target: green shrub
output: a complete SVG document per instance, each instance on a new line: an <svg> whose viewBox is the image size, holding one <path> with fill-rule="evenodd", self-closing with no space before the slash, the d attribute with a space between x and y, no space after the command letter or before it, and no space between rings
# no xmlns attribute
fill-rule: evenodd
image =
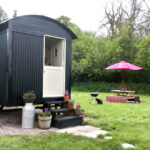
<svg viewBox="0 0 150 150"><path fill-rule="evenodd" d="M72 89L74 91L78 91L93 92L109 92L113 89L119 89L120 84L119 83L115 83L101 82L75 82L74 84L73 82ZM127 87L127 90L133 90L137 92L135 93L149 93L150 91L150 85L145 83L133 83L129 82L131 83L125 83Z"/></svg>

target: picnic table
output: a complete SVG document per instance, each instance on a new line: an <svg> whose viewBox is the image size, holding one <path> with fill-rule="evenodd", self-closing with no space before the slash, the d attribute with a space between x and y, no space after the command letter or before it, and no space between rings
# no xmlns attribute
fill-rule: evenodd
<svg viewBox="0 0 150 150"><path fill-rule="evenodd" d="M130 96L134 96L135 92L136 91L123 90L111 90L112 94L116 93L119 97L119 95Z"/></svg>

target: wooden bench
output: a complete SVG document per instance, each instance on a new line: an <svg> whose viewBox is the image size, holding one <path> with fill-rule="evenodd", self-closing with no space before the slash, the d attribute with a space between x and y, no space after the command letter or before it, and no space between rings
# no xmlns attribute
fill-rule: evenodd
<svg viewBox="0 0 150 150"><path fill-rule="evenodd" d="M110 95L106 97L106 101L108 102L112 102L123 103L134 103L132 102L136 103L136 102L140 103L140 99L139 96L118 96Z"/></svg>
<svg viewBox="0 0 150 150"><path fill-rule="evenodd" d="M134 97L129 97L128 99L128 103L140 103L140 97L138 96L132 96Z"/></svg>

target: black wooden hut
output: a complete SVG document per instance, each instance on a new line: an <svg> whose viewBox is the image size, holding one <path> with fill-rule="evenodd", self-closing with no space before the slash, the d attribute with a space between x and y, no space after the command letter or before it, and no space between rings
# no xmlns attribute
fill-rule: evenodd
<svg viewBox="0 0 150 150"><path fill-rule="evenodd" d="M0 24L0 105L7 106L18 106L23 105L22 97L21 96L23 91L34 90L37 96L35 103L38 104L42 103L43 99L52 100L59 100L63 98L64 93L65 89L68 89L70 93L71 64L72 46L72 40L77 38L75 34L63 24L55 20L45 16L35 15L27 15L14 18Z"/></svg>

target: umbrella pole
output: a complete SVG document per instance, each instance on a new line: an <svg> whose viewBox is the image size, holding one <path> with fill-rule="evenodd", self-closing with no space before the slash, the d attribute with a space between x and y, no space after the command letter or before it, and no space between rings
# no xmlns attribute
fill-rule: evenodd
<svg viewBox="0 0 150 150"><path fill-rule="evenodd" d="M124 83L124 71L122 71L122 86Z"/></svg>
<svg viewBox="0 0 150 150"><path fill-rule="evenodd" d="M121 90L126 91L127 89L125 84L124 83L124 69L122 72L122 83Z"/></svg>

